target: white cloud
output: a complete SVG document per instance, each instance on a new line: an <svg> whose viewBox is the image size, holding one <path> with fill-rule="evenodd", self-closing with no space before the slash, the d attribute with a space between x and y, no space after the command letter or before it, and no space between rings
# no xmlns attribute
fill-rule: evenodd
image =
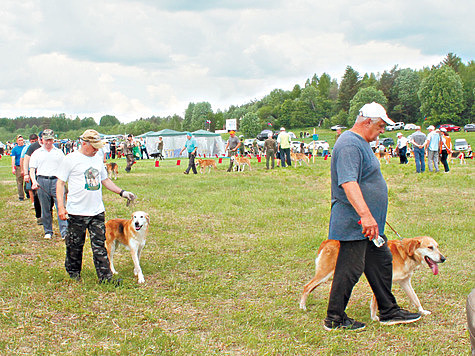
<svg viewBox="0 0 475 356"><path fill-rule="evenodd" d="M348 64L360 73L389 71L395 64L416 69L439 63L448 52L454 52L465 61L473 59L475 43L471 17L475 10L473 1L458 0L448 3L444 1L363 1L335 0L329 4L312 0L276 1L221 1L149 0L137 1L115 0L100 2L90 0L56 1L46 2L38 0L21 1L3 0L0 6L3 21L0 25L0 74L0 116L38 115L50 113L65 113L71 116L94 116L97 120L104 114L116 115L122 122L153 115L183 114L189 102L209 101L215 110L261 97L274 88L291 89L295 83L303 85L307 77L325 72L339 80Z"/></svg>

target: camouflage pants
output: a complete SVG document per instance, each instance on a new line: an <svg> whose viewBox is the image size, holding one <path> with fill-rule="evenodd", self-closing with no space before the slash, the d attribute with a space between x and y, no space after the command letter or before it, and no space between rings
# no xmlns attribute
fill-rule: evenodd
<svg viewBox="0 0 475 356"><path fill-rule="evenodd" d="M99 280L103 280L112 278L112 274L105 244L105 214L101 213L94 216L89 216L69 215L67 233L65 238L66 248L66 253L65 266L66 270L72 278L76 278L80 276L82 265L83 250L86 234L86 229L88 230L91 242L91 246L93 254L93 260Z"/></svg>
<svg viewBox="0 0 475 356"><path fill-rule="evenodd" d="M130 173L132 165L134 164L135 160L134 156L130 154L127 154L126 157L126 165L127 163L125 170Z"/></svg>

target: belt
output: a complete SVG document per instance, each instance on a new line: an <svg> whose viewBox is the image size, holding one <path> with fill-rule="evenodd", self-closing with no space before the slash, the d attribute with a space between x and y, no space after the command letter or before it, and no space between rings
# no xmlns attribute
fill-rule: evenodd
<svg viewBox="0 0 475 356"><path fill-rule="evenodd" d="M46 176L38 175L39 178L42 177L40 178L52 180L54 179L58 179L57 178L56 176Z"/></svg>

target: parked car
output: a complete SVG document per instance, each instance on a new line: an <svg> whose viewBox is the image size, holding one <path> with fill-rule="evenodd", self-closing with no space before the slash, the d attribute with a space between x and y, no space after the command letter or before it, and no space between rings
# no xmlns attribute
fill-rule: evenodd
<svg viewBox="0 0 475 356"><path fill-rule="evenodd" d="M417 125L410 123L409 123L404 126L404 130L415 130L417 129Z"/></svg>
<svg viewBox="0 0 475 356"><path fill-rule="evenodd" d="M403 123L405 122L397 122L393 125L390 125L386 126L386 131L389 131L400 130L404 129L405 124Z"/></svg>
<svg viewBox="0 0 475 356"><path fill-rule="evenodd" d="M461 127L451 124L444 124L439 126L439 129L444 128L448 131L446 132L457 132L461 130Z"/></svg>
<svg viewBox="0 0 475 356"><path fill-rule="evenodd" d="M293 152L297 152L300 153L300 149L301 141L291 141L291 148Z"/></svg>
<svg viewBox="0 0 475 356"><path fill-rule="evenodd" d="M254 139L245 139L243 142L244 146L250 148L248 147L252 147L252 146Z"/></svg>
<svg viewBox="0 0 475 356"><path fill-rule="evenodd" d="M339 129L343 129L341 130L348 128L342 125L336 125L334 126L333 127L332 125L331 130L335 131Z"/></svg>
<svg viewBox="0 0 475 356"><path fill-rule="evenodd" d="M471 132L475 131L475 124L468 124L464 126L464 131L467 132Z"/></svg>
<svg viewBox="0 0 475 356"><path fill-rule="evenodd" d="M387 137L388 138L383 138L380 140L380 144L382 144L386 147L391 146L389 145L394 146L395 142L394 142L393 138Z"/></svg>
<svg viewBox="0 0 475 356"><path fill-rule="evenodd" d="M454 155L458 155L461 152L463 152L465 158L472 157L472 151L471 147L468 143L466 139L456 139L453 147L454 153Z"/></svg>
<svg viewBox="0 0 475 356"><path fill-rule="evenodd" d="M261 141L265 141L268 137L268 134L271 133L272 133L275 139L273 131L266 129L262 131L257 135L257 139Z"/></svg>
<svg viewBox="0 0 475 356"><path fill-rule="evenodd" d="M314 150L314 146L315 147L315 151L319 152L318 151L323 149L323 143L326 141L322 140L319 140L315 141L311 141L305 148L305 153L309 153L313 154Z"/></svg>

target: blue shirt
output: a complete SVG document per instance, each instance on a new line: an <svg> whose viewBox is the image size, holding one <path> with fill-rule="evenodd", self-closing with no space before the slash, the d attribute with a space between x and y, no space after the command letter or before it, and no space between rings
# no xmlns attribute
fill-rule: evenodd
<svg viewBox="0 0 475 356"><path fill-rule="evenodd" d="M14 155L15 159L15 166L19 166L20 164L20 160L22 151L24 147L24 145L20 146L16 145L12 150L10 156L13 157Z"/></svg>
<svg viewBox="0 0 475 356"><path fill-rule="evenodd" d="M197 146L196 140L192 137L186 141L185 146L187 148L187 152L190 153L194 151Z"/></svg>
<svg viewBox="0 0 475 356"><path fill-rule="evenodd" d="M369 144L360 136L350 131L346 131L339 138L334 146L331 164L331 212L329 232L329 239L344 241L362 240L366 238L362 233L362 227L358 223L360 218L349 201L341 185L347 182L358 182L366 203L378 225L380 236L384 233L388 202L388 193L387 186L380 169L380 164Z"/></svg>
<svg viewBox="0 0 475 356"><path fill-rule="evenodd" d="M433 151L439 151L439 147L440 137L439 133L435 131L431 131L427 136L427 140L429 141L428 150Z"/></svg>

